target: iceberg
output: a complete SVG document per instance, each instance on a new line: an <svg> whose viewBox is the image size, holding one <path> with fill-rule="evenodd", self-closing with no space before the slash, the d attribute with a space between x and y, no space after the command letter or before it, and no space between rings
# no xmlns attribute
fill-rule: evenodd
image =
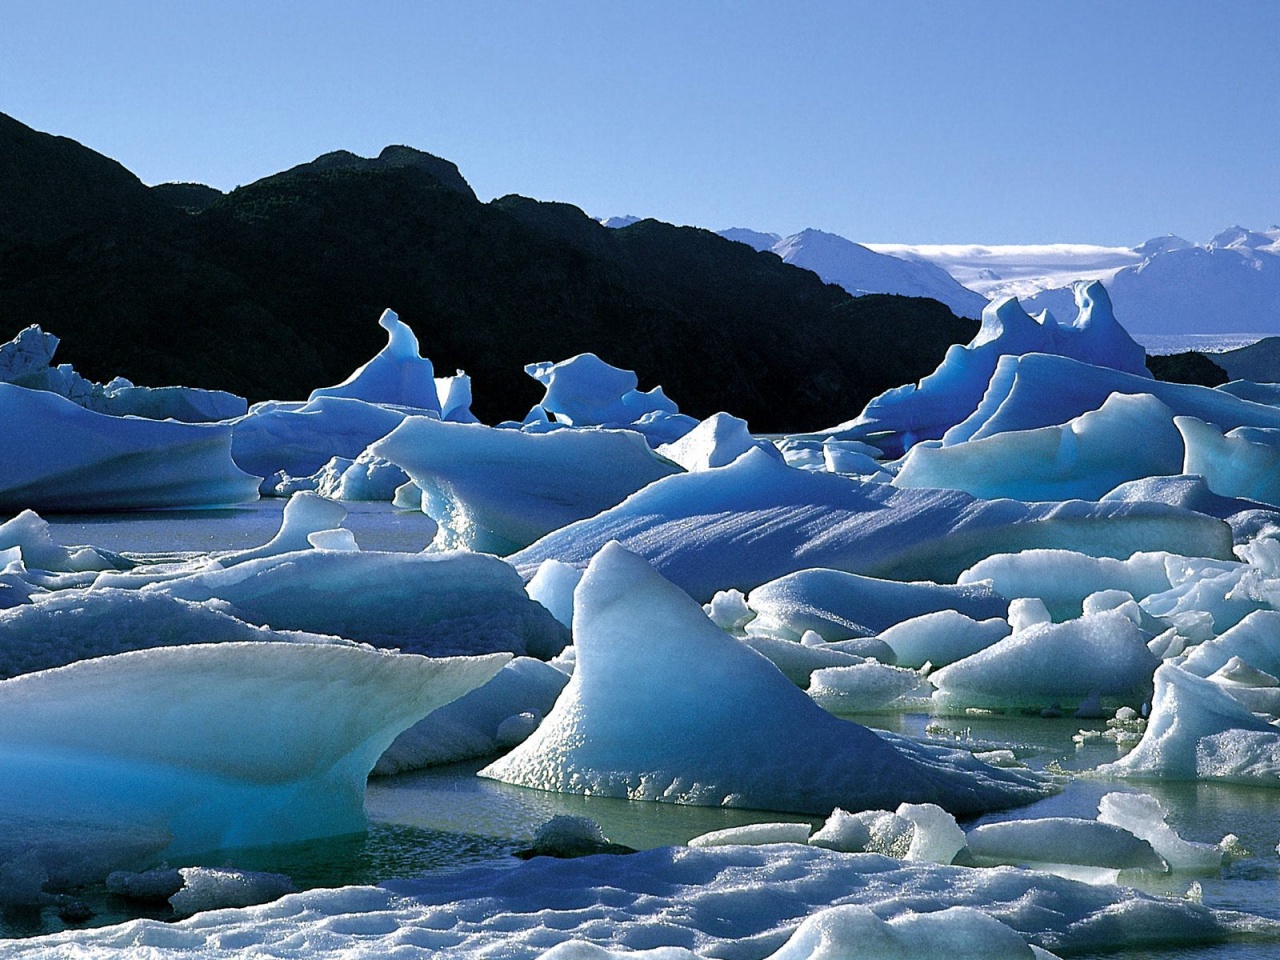
<svg viewBox="0 0 1280 960"><path fill-rule="evenodd" d="M1147 648L1147 637L1122 609L1091 614L1061 624L1039 623L1019 630L979 652L933 672L928 679L938 688L933 698L935 713L957 712L969 707L1039 709L1055 704L1072 710L1093 697L1111 709L1142 704L1147 700L1158 661Z"/></svg>
<svg viewBox="0 0 1280 960"><path fill-rule="evenodd" d="M386 309L378 320L379 326L387 331L388 342L382 350L339 385L313 390L307 400L313 401L322 397L342 397L371 403L408 407L441 415L440 402L431 361L420 356L418 339L408 325L402 322L394 311Z"/></svg>
<svg viewBox="0 0 1280 960"><path fill-rule="evenodd" d="M750 449L758 447L779 460L783 456L774 445L754 438L749 432L746 421L721 412L704 420L678 440L658 446L657 453L688 471L706 470L727 465Z"/></svg>
<svg viewBox="0 0 1280 960"><path fill-rule="evenodd" d="M1155 672L1151 714L1145 732L1135 748L1119 760L1100 766L1095 772L1098 776L1147 780L1210 780L1280 787L1280 730L1256 716L1216 684L1172 664L1163 664Z"/></svg>
<svg viewBox="0 0 1280 960"><path fill-rule="evenodd" d="M638 392L638 380L634 372L614 367L592 353L583 353L561 362L543 362L526 365L525 372L546 387L546 393L539 405L559 422L573 426L630 424L649 413L676 414L678 410L676 404L667 398L659 386L648 392Z"/></svg>
<svg viewBox="0 0 1280 960"><path fill-rule="evenodd" d="M1185 443L1185 458L1182 473L1200 475L1210 491L1223 497L1250 500L1273 507L1280 506L1280 429L1239 427L1224 433L1215 426L1192 417L1177 417L1174 422Z"/></svg>
<svg viewBox="0 0 1280 960"><path fill-rule="evenodd" d="M1192 416L1228 430L1239 426L1280 427L1280 408L1247 401L1209 387L1161 381L1064 357L1033 353L1025 356L1002 356L976 409L942 436L944 446L1006 432L1051 426L1101 407L1111 394L1151 394L1178 416Z"/></svg>
<svg viewBox="0 0 1280 960"><path fill-rule="evenodd" d="M158 420L170 419L185 422L214 422L228 420L244 415L247 409L247 400L227 392L179 386L159 387L140 387L119 376L105 385L88 381L67 364L53 366L52 359L60 339L33 324L23 330L11 341L0 346L0 381L32 389L51 392L89 410L113 416L134 416Z"/></svg>
<svg viewBox="0 0 1280 960"><path fill-rule="evenodd" d="M554 531L508 559L528 578L544 560L553 558L582 567L609 540L616 540L648 559L660 573L704 603L726 588L747 591L786 574L809 568L827 568L883 578L951 582L963 570L992 553L1039 548L1065 548L1105 556L1128 556L1137 551L1176 548L1207 557L1231 557L1231 530L1223 521L1160 504L1066 502L1030 505L1011 500L981 501L959 491L900 488L789 468L760 451L751 449L725 468L667 476L598 515Z"/></svg>
<svg viewBox="0 0 1280 960"><path fill-rule="evenodd" d="M986 824L973 828L966 835L969 858L974 865L1012 864L1058 872L1055 868L1067 866L1101 868L1111 871L1130 869L1166 872L1169 866L1146 839L1141 839L1120 825L1071 817L1051 817Z"/></svg>
<svg viewBox="0 0 1280 960"><path fill-rule="evenodd" d="M53 393L0 382L0 445L7 451L0 468L0 510L97 511L227 505L257 499L259 478L241 471L231 459L232 431L228 424L210 424L111 416L91 411Z"/></svg>
<svg viewBox="0 0 1280 960"><path fill-rule="evenodd" d="M1170 409L1150 394L1111 394L1098 410L1087 412L1059 426L1005 432L962 443L939 445L923 443L911 447L892 482L897 487L939 487L962 490L987 500L1008 497L1026 501L1046 501L1074 499L1098 500L1122 482L1183 472L1184 441Z"/></svg>
<svg viewBox="0 0 1280 960"><path fill-rule="evenodd" d="M1032 775L988 767L966 753L926 747L902 738L889 739L824 712L767 660L717 628L684 592L658 575L642 558L610 543L591 562L575 594L574 633L578 664L566 689L535 733L509 754L483 768L479 775L537 789L600 796L824 814L836 806L852 809L884 808L904 801L936 803L952 812L971 813L1025 803L1044 795L1046 787Z"/></svg>
<svg viewBox="0 0 1280 960"><path fill-rule="evenodd" d="M1130 379L1152 381L1145 365L1145 350L1128 336L1113 315L1110 299L1100 282L1078 282L1074 288L1078 316L1069 324L1060 324L1047 314L1038 320L1026 314L1015 297L1006 297L987 305L982 312L982 326L972 342L966 346L952 345L937 369L919 382L891 389L872 400L857 418L817 434L870 442L892 456L901 455L921 440L938 439L977 409L994 375L1007 358L1028 354L1059 354L1130 375ZM1101 405L1101 397L1096 404L1066 414L1072 416Z"/></svg>
<svg viewBox="0 0 1280 960"><path fill-rule="evenodd" d="M206 570L141 586L141 593L159 593L196 603L220 601L223 609L247 623L334 635L380 647L436 656L500 651L549 658L565 646L569 632L549 613L526 595L521 579L509 565L492 556L464 552L416 553L308 549L244 560L229 568ZM100 582L119 585L127 582L127 575Z"/></svg>
<svg viewBox="0 0 1280 960"><path fill-rule="evenodd" d="M792 573L758 586L746 597L746 605L755 616L746 624L749 632L797 640L810 629L829 642L879 633L903 621L947 609L975 618L1004 617L1008 601L983 583L958 585L885 580L829 569L808 569Z"/></svg>
<svg viewBox="0 0 1280 960"><path fill-rule="evenodd" d="M177 857L220 849L309 839L363 830L364 778L397 733L425 714L490 679L508 659L507 655L442 660L391 655L345 645L218 643L125 653L0 681L0 805L9 835L19 820L95 823L166 832L171 838L162 856Z"/></svg>
<svg viewBox="0 0 1280 960"><path fill-rule="evenodd" d="M653 481L680 472L681 468L654 453L640 434L627 430L565 429L539 434L415 417L407 420L369 450L401 467L421 490L424 510L441 526L435 545L504 554L519 550L551 531L607 509Z"/></svg>
<svg viewBox="0 0 1280 960"><path fill-rule="evenodd" d="M391 432L413 411L370 403L353 398L324 396L304 403L271 401L254 405L246 416L233 424L232 455L238 465L256 475L269 478L281 473L294 478L313 475L335 456L353 460L361 456L369 445Z"/></svg>

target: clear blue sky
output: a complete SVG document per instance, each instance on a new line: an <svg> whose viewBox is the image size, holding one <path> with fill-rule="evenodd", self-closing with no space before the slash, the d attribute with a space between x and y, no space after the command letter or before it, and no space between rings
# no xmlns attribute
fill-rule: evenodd
<svg viewBox="0 0 1280 960"><path fill-rule="evenodd" d="M718 229L735 225L788 233L810 225L863 241L1018 243L1064 241L1128 244L1171 231L1200 242L1233 222L1260 229L1280 220L1280 1L1132 0L1075 3L1023 0L832 2L557 2L216 0L10 0L0 16L0 110L40 130L66 135L122 162L148 183L192 179L227 189L342 147L369 156L388 143L405 143L453 160L483 199L510 193L571 202L598 216L631 213Z"/></svg>

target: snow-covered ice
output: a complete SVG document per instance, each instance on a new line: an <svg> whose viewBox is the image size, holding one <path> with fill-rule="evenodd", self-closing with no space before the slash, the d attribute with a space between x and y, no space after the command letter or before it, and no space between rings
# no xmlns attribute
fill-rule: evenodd
<svg viewBox="0 0 1280 960"><path fill-rule="evenodd" d="M563 429L541 434L413 417L371 447L372 452L401 467L422 491L422 507L440 525L439 545L508 554L569 523L595 515L657 479L679 472L681 468L652 452L643 436L628 430Z"/></svg>
<svg viewBox="0 0 1280 960"><path fill-rule="evenodd" d="M662 574L705 603L723 589L748 590L793 571L822 567L881 577L946 581L990 553L1039 548L1064 548L1106 556L1128 556L1137 551L1175 548L1209 557L1231 557L1231 531L1225 523L1193 512L1158 504L1064 502L1043 504L980 500L958 491L898 488L790 468L758 450L749 451L724 468L670 476L640 490L615 507L552 532L509 558L528 577L548 558L583 566L603 545L613 539L647 558Z"/></svg>

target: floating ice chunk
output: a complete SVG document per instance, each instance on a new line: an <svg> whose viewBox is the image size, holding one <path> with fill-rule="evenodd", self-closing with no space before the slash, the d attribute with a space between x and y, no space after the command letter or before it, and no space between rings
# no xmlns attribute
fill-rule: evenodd
<svg viewBox="0 0 1280 960"><path fill-rule="evenodd" d="M910 849L915 830L914 822L886 810L870 810L852 813L838 807L831 813L821 828L813 833L808 841L809 845L846 853L873 852L903 860Z"/></svg>
<svg viewBox="0 0 1280 960"><path fill-rule="evenodd" d="M633 432L616 430L560 430L545 434L531 434L473 424L456 424L412 417L371 448L372 452L401 466L423 492L423 508L440 526L439 545L505 554L520 549L553 530L606 509L655 480L681 471L679 467L653 453L643 437Z"/></svg>
<svg viewBox="0 0 1280 960"><path fill-rule="evenodd" d="M1008 603L984 583L956 586L932 583L883 580L830 569L800 570L754 588L746 601L756 618L748 628L750 632L796 639L808 629L831 641L878 632L916 616L943 610L953 610L977 617L1003 616Z"/></svg>
<svg viewBox="0 0 1280 960"><path fill-rule="evenodd" d="M184 867L179 870L183 883L182 888L170 897L169 901L178 916L189 916L198 912L231 907L243 907L270 902L298 890L289 877L274 873L200 867Z"/></svg>
<svg viewBox="0 0 1280 960"><path fill-rule="evenodd" d="M1231 526L1235 540L1239 545L1280 524L1280 511L1251 501L1222 497L1210 491L1202 476L1152 477L1121 484L1100 499L1109 502L1156 502L1179 506L1222 519Z"/></svg>
<svg viewBox="0 0 1280 960"><path fill-rule="evenodd" d="M857 418L825 432L844 438L861 439L873 437L891 456L898 456L918 440L936 439L975 410L984 399L984 392L1005 355L1038 354L1062 354L1127 373L1133 381L1150 380L1143 348L1134 342L1115 320L1106 290L1097 282L1077 285L1074 291L1078 314L1071 324L1061 324L1047 316L1041 323L1026 314L1016 299L1009 297L993 302L983 310L981 329L969 346L951 346L938 368L918 384L894 388L873 399ZM1068 413L1069 417L1100 406L1105 396L1095 402Z"/></svg>
<svg viewBox="0 0 1280 960"><path fill-rule="evenodd" d="M1008 620L1011 632L1019 633L1032 627L1052 623L1053 619L1044 602L1038 598L1032 597L1021 597L1010 601L1009 605Z"/></svg>
<svg viewBox="0 0 1280 960"><path fill-rule="evenodd" d="M974 864L987 866L1005 864L1052 870L1056 866L1096 867L1112 871L1135 869L1165 872L1169 866L1148 841L1137 836L1123 825L1064 816L1025 820L1012 820L975 827L967 833L968 856Z"/></svg>
<svg viewBox="0 0 1280 960"><path fill-rule="evenodd" d="M758 447L778 459L782 458L776 447L766 441L757 441L748 431L747 422L721 411L704 420L678 440L658 447L657 453L678 464L688 471L706 470L727 465L749 449Z"/></svg>
<svg viewBox="0 0 1280 960"><path fill-rule="evenodd" d="M19 805L7 805L0 813L0 909L16 905L33 906L49 902L49 891L72 889L100 881L112 871L122 867L137 869L152 863L171 842L171 835L162 828L126 822L104 822L99 819L85 819L67 814L50 816L47 809L24 816ZM49 801L49 810L57 809L57 797ZM0 782L0 795L9 786Z"/></svg>
<svg viewBox="0 0 1280 960"><path fill-rule="evenodd" d="M512 718L529 716L533 728L549 712L568 680L562 672L541 661L526 657L517 657L508 663L488 682L451 703L436 710L400 734L381 756L371 772L376 775L389 775L413 769L489 755L520 742L532 731L525 719L503 729ZM511 739L518 730L525 730L524 735Z"/></svg>
<svg viewBox="0 0 1280 960"><path fill-rule="evenodd" d="M399 732L424 714L488 680L508 658L502 655L457 660L388 655L352 646L263 643L218 643L161 648L87 661L0 682L0 808L9 816L55 817L164 830L173 836L166 855L175 856L228 847L284 842L362 830L364 781L378 756Z"/></svg>
<svg viewBox="0 0 1280 960"><path fill-rule="evenodd" d="M53 393L0 383L0 447L7 451L0 465L0 509L74 510L82 511L226 505L257 499L258 478L245 473L231 461L231 426L112 416L91 412Z"/></svg>
<svg viewBox="0 0 1280 960"><path fill-rule="evenodd" d="M929 678L938 689L933 699L936 712L960 710L969 707L1008 708L1040 708L1055 702L1066 708L1073 708L1095 693L1108 707L1145 702L1158 661L1147 648L1145 634L1121 611L1108 611L1059 624L1043 623L1016 630L1011 636L978 653L933 672Z"/></svg>
<svg viewBox="0 0 1280 960"><path fill-rule="evenodd" d="M649 412L677 413L677 406L663 394L660 387L643 394L637 390L638 381L634 372L613 367L592 353L585 353L557 363L544 362L527 365L524 371L546 387L546 393L540 404L543 410L554 415L559 422L575 426L630 424Z"/></svg>
<svg viewBox="0 0 1280 960"><path fill-rule="evenodd" d="M215 554L215 558L225 568L246 562L312 548L309 538L312 534L340 527L347 515L346 509L339 504L313 493L302 492L290 497L282 511L281 526L273 538L262 546L245 550Z"/></svg>
<svg viewBox="0 0 1280 960"><path fill-rule="evenodd" d="M235 422L231 455L241 468L263 477L281 473L294 478L312 476L335 456L353 460L359 457L370 444L391 432L410 414L422 412L379 405L345 397L321 397L305 403L272 401L255 405L246 416Z"/></svg>
<svg viewBox="0 0 1280 960"><path fill-rule="evenodd" d="M114 588L64 589L34 596L31 603L0 610L0 678L44 670L81 660L154 647L228 641L297 641L314 643L341 642L338 638L309 634L284 633L245 623L208 604L192 603L157 593Z"/></svg>
<svg viewBox="0 0 1280 960"><path fill-rule="evenodd" d="M862 663L862 658L832 649L825 643L818 645L806 645L796 641L748 635L742 640L745 644L771 661L787 678L800 687L810 687L811 674L820 669L841 666L850 666Z"/></svg>
<svg viewBox="0 0 1280 960"><path fill-rule="evenodd" d="M1280 427L1280 408L1249 402L1207 387L1161 381L1059 356L1032 353L1024 356L1001 356L979 405L969 417L947 431L942 440L946 445L990 436L1007 431L1026 430L1058 424L1101 406L1111 394L1150 394L1180 416L1192 416L1230 430L1239 426Z"/></svg>
<svg viewBox="0 0 1280 960"><path fill-rule="evenodd" d="M327 529L308 534L307 539L309 545L317 549L348 552L358 552L360 548L352 531L345 529Z"/></svg>
<svg viewBox="0 0 1280 960"><path fill-rule="evenodd" d="M1220 521L1162 505L1066 503L1024 504L1013 501L980 501L958 491L897 488L789 468L753 449L725 468L667 477L639 491L614 508L551 533L510 559L528 577L548 556L580 566L612 538L646 556L658 570L703 603L723 588L746 590L799 569L823 567L898 579L952 580L962 570L992 553L1050 546L1109 556L1174 546L1206 557L1230 555L1230 529Z"/></svg>
<svg viewBox="0 0 1280 960"><path fill-rule="evenodd" d="M738 636L745 635L745 627L757 615L748 606L744 594L740 591L731 589L717 592L708 603L704 604L704 610L712 621L723 630ZM806 630L801 639L814 633Z"/></svg>
<svg viewBox="0 0 1280 960"><path fill-rule="evenodd" d="M1113 792L1103 796L1099 803L1099 821L1120 827L1149 843L1174 871L1217 871L1223 863L1223 851L1219 845L1186 841L1166 823L1167 812L1156 798L1145 794L1121 792Z"/></svg>
<svg viewBox="0 0 1280 960"><path fill-rule="evenodd" d="M489 864L370 887L311 890L284 898L272 907L219 911L179 925L150 920L97 930L75 930L5 945L13 957L50 958L68 953L89 954L100 960L179 951L226 960L250 950L281 955L304 949L315 960L422 952L472 960L497 953L512 960L535 960L573 940L599 944L638 960L668 960L675 956L763 957L782 948L803 921L836 903L863 905L889 921L911 917L946 925L934 941L921 935L901 948L895 957L957 958L960 944L972 942L983 960L1002 956L992 942L948 920L947 907L969 907L1000 920L1028 941L1070 956L1102 954L1118 950L1171 952L1216 943L1238 943L1253 931L1273 936L1275 925L1256 917L1211 911L1198 903L1115 887L1097 887L1021 870L986 870L850 855L794 844L705 848L665 847L627 856L561 860L542 856L519 864ZM859 930L831 943L838 956L860 956L866 941ZM818 938L800 956L819 951Z"/></svg>
<svg viewBox="0 0 1280 960"><path fill-rule="evenodd" d="M983 650L1009 635L1010 624L997 616L979 621L951 609L921 615L894 625L880 634L880 639L892 648L899 666L918 668L930 662L935 668L945 666Z"/></svg>
<svg viewBox="0 0 1280 960"><path fill-rule="evenodd" d="M1252 613L1272 606L1268 585L1273 581L1261 580L1256 571L1242 564L1223 569L1209 561L1188 562L1193 574L1181 579L1168 590L1148 596L1140 603L1144 610L1151 615L1176 625L1184 635L1191 636L1185 628L1195 617L1211 616L1213 632L1224 633Z"/></svg>
<svg viewBox="0 0 1280 960"><path fill-rule="evenodd" d="M126 569L133 564L114 553L90 546L65 547L55 542L48 523L32 510L26 509L0 525L0 551L16 548L20 551L18 559L29 568L57 572L76 572Z"/></svg>
<svg viewBox="0 0 1280 960"><path fill-rule="evenodd" d="M229 569L205 571L147 585L141 592L156 592L199 603L217 599L230 605L224 608L249 624L270 624L273 628L329 633L377 646L436 656L500 651L544 657L554 656L568 640L567 631L543 607L529 598L517 573L503 561L487 555L461 552L411 554L373 551L345 552L317 550L307 550L244 561Z"/></svg>
<svg viewBox="0 0 1280 960"><path fill-rule="evenodd" d="M808 684L810 697L820 706L834 714L854 714L894 708L896 703L913 693L927 699L931 690L926 684L923 693L918 692L921 685L921 676L914 671L872 661L846 666L824 667L813 671Z"/></svg>
<svg viewBox="0 0 1280 960"><path fill-rule="evenodd" d="M135 900L162 902L168 901L169 897L181 890L184 882L181 872L176 868L157 868L140 872L121 870L110 873L106 878L106 890L113 895Z"/></svg>
<svg viewBox="0 0 1280 960"><path fill-rule="evenodd" d="M962 584L988 582L998 594L1011 598L1039 598L1059 620L1080 615L1086 597L1101 590L1118 589L1140 599L1169 589L1171 585L1166 567L1167 552L1138 552L1123 560L1110 557L1095 557L1074 551L1055 549L1034 549L1011 554L995 553L959 574L958 582Z"/></svg>
<svg viewBox="0 0 1280 960"><path fill-rule="evenodd" d="M577 666L572 680L537 732L514 751L483 769L480 775L543 790L689 803L824 813L837 805L861 809L906 801L933 802L961 812L1015 804L1035 797L1042 789L1034 779L983 766L967 754L931 750L903 739L885 740L863 727L827 715L762 657L711 624L698 604L618 544L610 544L592 561L576 591L574 625Z"/></svg>
<svg viewBox="0 0 1280 960"><path fill-rule="evenodd" d="M53 367L52 360L60 339L34 324L22 331L10 342L0 346L0 380L31 389L53 392L89 410L114 416L135 416L158 420L171 419L186 422L210 422L227 420L243 415L248 407L245 399L226 392L186 387L138 387L120 376L105 385L88 381L66 364Z"/></svg>
<svg viewBox="0 0 1280 960"><path fill-rule="evenodd" d="M1100 407L1058 426L1007 432L963 443L938 446L922 444L910 449L891 483L900 487L941 487L963 490L986 500L1007 497L1028 501L1079 499L1097 500L1122 482L1145 477L1178 473L1183 461L1183 441L1169 408L1151 395L1112 394Z"/></svg>
<svg viewBox="0 0 1280 960"><path fill-rule="evenodd" d="M1126 756L1097 768L1098 775L1139 779L1212 780L1280 786L1280 731L1258 718L1218 686L1170 663L1157 668L1152 709L1145 733L1136 747Z"/></svg>
<svg viewBox="0 0 1280 960"><path fill-rule="evenodd" d="M388 342L379 353L355 371L340 385L313 390L308 399L313 400L323 397L340 397L361 400L372 403L411 407L440 414L440 405L431 361L420 356L418 341L412 330L392 310L386 309L377 323L388 332Z"/></svg>
<svg viewBox="0 0 1280 960"><path fill-rule="evenodd" d="M1280 430L1242 430L1238 428L1225 433L1212 424L1189 416L1181 416L1173 420L1185 441L1185 457L1182 473L1202 476L1210 491L1225 497L1242 498L1274 506L1280 505Z"/></svg>
<svg viewBox="0 0 1280 960"><path fill-rule="evenodd" d="M927 861L944 865L952 863L956 856L966 845L965 833L958 825L954 816L935 804L913 804L903 803L896 809L895 815L912 823L914 827L910 846L904 860Z"/></svg>
<svg viewBox="0 0 1280 960"><path fill-rule="evenodd" d="M935 912L905 915L886 922L866 907L853 904L828 908L806 919L782 948L767 960L816 960L855 955L861 960L887 960L910 957L914 960L1034 960L1047 954L1035 950L1012 929L994 918L973 908L951 907Z"/></svg>
<svg viewBox="0 0 1280 960"><path fill-rule="evenodd" d="M785 843L805 844L809 841L812 828L808 823L782 822L778 823L760 823L717 830L691 838L688 842L689 847L708 847L741 844L753 845Z"/></svg>
<svg viewBox="0 0 1280 960"><path fill-rule="evenodd" d="M1206 641L1193 648L1181 665L1185 670L1205 678L1226 667L1233 658L1240 660L1257 670L1280 676L1280 611L1260 610L1251 613L1215 638Z"/></svg>
<svg viewBox="0 0 1280 960"><path fill-rule="evenodd" d="M389 501L394 498L396 490L408 481L408 475L393 463L365 452L353 460L342 457L333 457L315 474L310 477L284 483L297 485L300 490L309 489L326 498L338 500L363 501ZM287 495L289 491L278 484L274 495Z"/></svg>
<svg viewBox="0 0 1280 960"><path fill-rule="evenodd" d="M525 586L525 590L532 599L542 604L564 626L571 627L573 610L573 594L582 576L582 570L554 559L549 559L541 564L533 577Z"/></svg>
<svg viewBox="0 0 1280 960"><path fill-rule="evenodd" d="M436 391L442 420L454 422L474 423L479 421L469 408L472 402L472 391L471 378L459 369L454 377L435 378Z"/></svg>
<svg viewBox="0 0 1280 960"><path fill-rule="evenodd" d="M889 483L893 475L876 458L881 454L878 450L865 443L858 441L827 438L822 444L823 465L828 472L852 475Z"/></svg>

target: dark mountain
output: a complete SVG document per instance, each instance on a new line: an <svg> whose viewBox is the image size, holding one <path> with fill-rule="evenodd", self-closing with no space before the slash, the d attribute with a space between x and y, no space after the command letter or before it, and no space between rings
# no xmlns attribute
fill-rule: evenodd
<svg viewBox="0 0 1280 960"><path fill-rule="evenodd" d="M184 182L171 182L154 185L150 189L152 193L164 199L167 203L188 213L200 213L224 196L223 192L213 187L198 183Z"/></svg>
<svg viewBox="0 0 1280 960"><path fill-rule="evenodd" d="M442 375L461 367L474 377L476 413L486 421L522 416L542 389L522 372L524 364L589 351L638 372L644 389L661 383L684 411L701 417L722 409L747 418L760 431L816 428L853 416L875 392L928 374L952 342L969 340L977 328L932 300L886 296L854 298L812 273L708 232L648 220L610 231L571 205L510 196L481 204L451 163L406 147L389 147L373 161L339 151L209 200L206 192L148 189L116 164L64 139L45 137L43 163L73 181L62 193L75 198L128 197L114 220L105 202L81 204L85 217L17 218L0 233L24 239L0 260L0 340L36 320L63 339L58 358L100 381L120 373L141 384L177 383L235 391L252 399L305 397L311 389L340 381L385 342L376 317L389 305L411 325ZM2 191L22 193L13 210L39 208L22 184L41 179L24 169L30 155L17 151ZM60 192L52 175L39 182L46 196Z"/></svg>
<svg viewBox="0 0 1280 960"><path fill-rule="evenodd" d="M0 253L28 244L64 244L92 234L100 244L131 233L162 229L177 218L172 206L155 195L134 175L118 163L66 138L38 132L0 113Z"/></svg>
<svg viewBox="0 0 1280 960"><path fill-rule="evenodd" d="M1211 358L1197 351L1186 351L1181 353L1166 355L1149 355L1146 362L1147 368L1157 380L1194 384L1212 387L1227 383L1229 378L1226 371Z"/></svg>

